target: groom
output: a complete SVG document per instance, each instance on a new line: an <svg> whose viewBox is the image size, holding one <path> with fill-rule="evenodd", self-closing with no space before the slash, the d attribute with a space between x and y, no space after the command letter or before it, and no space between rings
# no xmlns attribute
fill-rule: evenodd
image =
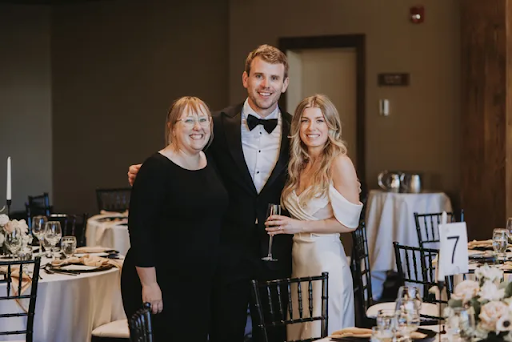
<svg viewBox="0 0 512 342"><path fill-rule="evenodd" d="M220 258L212 291L210 342L239 342L243 341L247 307L251 297L251 279L266 280L291 277L291 259L292 235L280 234L274 237L272 252L277 261L264 261L260 259L268 254L269 236L266 232L264 224L269 203L279 204L282 191L286 180L289 155L289 135L291 116L279 110L278 100L288 87L288 64L286 55L276 48L268 45L263 45L248 54L242 78L243 86L247 89L248 97L244 102L213 113L214 127L214 141L207 151L208 156L213 157L219 173L229 194L230 201L221 232L220 243ZM285 328L268 337L276 341L286 340ZM139 167L131 166L129 173L130 181L134 178ZM256 312L251 312L252 317L256 317ZM252 330L257 335L257 329Z"/></svg>

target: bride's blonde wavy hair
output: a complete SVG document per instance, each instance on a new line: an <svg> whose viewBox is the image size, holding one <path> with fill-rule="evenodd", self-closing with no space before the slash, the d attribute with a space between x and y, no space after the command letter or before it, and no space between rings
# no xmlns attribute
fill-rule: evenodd
<svg viewBox="0 0 512 342"><path fill-rule="evenodd" d="M327 193L331 180L331 165L335 157L347 153L347 148L345 144L342 140L342 132L341 121L337 110L334 105L328 97L320 94L317 94L306 98L300 102L296 109L291 123L290 146L290 159L288 169L288 179L282 193L281 199L281 203L286 207L284 199L291 195L292 192L299 187L300 175L310 160L307 147L302 141L300 137L301 120L303 112L307 108L319 108L323 114L326 123L328 127L328 137L318 163L318 169L314 174L311 187L305 189L301 196L299 204L304 207L313 197L322 196Z"/></svg>

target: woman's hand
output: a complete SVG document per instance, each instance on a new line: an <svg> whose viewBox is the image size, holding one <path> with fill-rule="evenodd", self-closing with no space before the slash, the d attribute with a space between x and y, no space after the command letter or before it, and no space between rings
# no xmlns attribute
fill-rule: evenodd
<svg viewBox="0 0 512 342"><path fill-rule="evenodd" d="M128 176L128 180L130 185L133 186L133 184L137 175L142 164L137 164L135 165L131 165L127 174Z"/></svg>
<svg viewBox="0 0 512 342"><path fill-rule="evenodd" d="M304 232L305 226L305 221L298 220L288 217L280 215L271 215L265 223L267 232L272 235L279 234L292 234Z"/></svg>
<svg viewBox="0 0 512 342"><path fill-rule="evenodd" d="M143 303L148 302L151 304L152 313L155 314L162 312L163 308L163 302L161 290L157 282L155 282L150 284L142 286L142 297Z"/></svg>

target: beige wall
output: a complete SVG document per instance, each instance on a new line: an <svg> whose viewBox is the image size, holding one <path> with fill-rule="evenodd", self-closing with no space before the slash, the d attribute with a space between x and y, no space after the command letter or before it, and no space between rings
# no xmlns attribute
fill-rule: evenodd
<svg viewBox="0 0 512 342"><path fill-rule="evenodd" d="M262 43L277 44L280 37L288 37L351 34L366 34L366 174L370 187L376 187L377 174L384 169L420 170L425 173L425 188L438 189L448 192L453 200L458 204L459 176L459 116L460 73L459 0L432 0L425 3L426 19L423 24L415 25L408 21L408 7L418 4L416 0L397 0L393 1L371 0L318 1L272 0L246 1L230 0L230 7L230 98L231 102L238 102L246 98L241 83L243 62L248 52ZM411 84L407 87L380 87L376 85L377 74L383 72L410 72ZM378 101L382 97L390 100L391 113L389 117L378 116Z"/></svg>
<svg viewBox="0 0 512 342"><path fill-rule="evenodd" d="M115 0L68 6L56 6L53 15L52 50L54 105L53 118L54 138L54 192L55 204L59 211L74 212L81 211L96 212L95 187L128 186L126 172L130 164L139 163L163 146L165 116L172 101L182 95L195 95L205 100L214 110L228 105L228 44L228 1L192 0L179 2Z"/></svg>
<svg viewBox="0 0 512 342"><path fill-rule="evenodd" d="M24 203L29 196L52 191L52 138L51 115L51 76L50 53L50 10L43 6L25 6L0 4L0 208L5 204L6 186L6 160L9 155L12 159L12 211L24 210Z"/></svg>

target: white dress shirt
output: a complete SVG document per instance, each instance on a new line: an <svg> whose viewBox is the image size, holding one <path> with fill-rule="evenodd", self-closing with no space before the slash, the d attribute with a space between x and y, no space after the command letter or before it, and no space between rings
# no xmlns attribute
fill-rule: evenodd
<svg viewBox="0 0 512 342"><path fill-rule="evenodd" d="M244 157L249 171L258 194L262 190L279 158L279 155L282 130L282 121L281 114L278 107L267 117L263 118L254 111L250 106L246 98L241 114L242 118L241 123L241 138ZM278 119L278 123L275 129L269 135L262 125L258 125L252 131L248 129L247 118L249 114L261 119Z"/></svg>

